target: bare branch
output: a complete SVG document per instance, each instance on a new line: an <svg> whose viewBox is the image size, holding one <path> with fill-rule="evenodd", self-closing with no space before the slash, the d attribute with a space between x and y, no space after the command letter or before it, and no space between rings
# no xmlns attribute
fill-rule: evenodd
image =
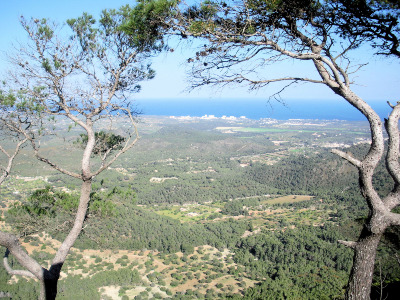
<svg viewBox="0 0 400 300"><path fill-rule="evenodd" d="M385 197L382 200L386 207L388 211L390 211L400 204L400 186L398 185L396 185L392 191Z"/></svg>
<svg viewBox="0 0 400 300"><path fill-rule="evenodd" d="M387 214L387 218L389 221L390 225L395 225L399 226L400 224L400 214L396 213L388 212Z"/></svg>
<svg viewBox="0 0 400 300"><path fill-rule="evenodd" d="M351 241L338 240L339 243L353 249L355 249L356 245L357 247L357 242Z"/></svg>
<svg viewBox="0 0 400 300"><path fill-rule="evenodd" d="M128 113L134 129L134 134L129 134L122 149L110 159L111 149L107 149L100 166L96 172L92 173L93 163L92 159L96 144L95 123L111 116L116 109L125 110L119 106L128 105L124 99L132 99L132 93L137 92L139 82L153 78L154 72L146 60L158 49L152 42L145 47L121 31L119 26L126 21L128 7L117 10L103 11L103 18L107 18L107 22L95 22L93 18L87 14L67 22L72 30L72 36L59 28L46 19L25 21L21 20L23 26L29 36L30 44L22 48L10 59L14 66L10 74L13 91L18 91L9 97L12 101L5 102L15 104L15 108L31 105L33 115L39 119L50 116L54 120L70 120L81 127L87 135L87 142L84 148L80 165L80 173L68 170L40 153L40 138L50 131L44 121L33 124L33 128L27 123L25 128L13 127L6 122L7 127L31 143L36 158L59 172L81 180L80 198L72 227L56 253L48 270L43 268L23 251L18 241L14 236L0 232L0 244L6 247L29 272L21 270L12 270L5 259L5 264L12 273L34 277L40 280L42 287L42 298L55 299L57 292L57 284L62 267L69 252L82 230L87 214L92 188L92 178L108 167L123 153L133 147L139 137L132 115ZM0 149L8 157L12 157L4 149Z"/></svg>
<svg viewBox="0 0 400 300"><path fill-rule="evenodd" d="M6 252L4 263L7 270L15 274L15 275L19 275L31 277L35 277L39 279L43 278L43 270L41 266L24 251L19 242L17 237L11 234L0 231L0 244L8 249ZM29 271L16 270L12 270L12 268L8 266L8 251L17 259L20 264Z"/></svg>
<svg viewBox="0 0 400 300"><path fill-rule="evenodd" d="M140 138L136 124L130 110L128 109L123 108L119 108L120 110L125 111L125 112L128 116L132 126L133 126L134 130L134 139L130 141L131 137L127 140L123 148L115 154L113 158L108 161L107 163L103 163L101 167L96 171L91 174L94 176L96 176L106 169L112 164L115 162L118 157L133 147L139 139Z"/></svg>
<svg viewBox="0 0 400 300"><path fill-rule="evenodd" d="M4 149L0 144L0 151L3 152L9 159L11 157L9 153L8 155L8 152L4 150Z"/></svg>
<svg viewBox="0 0 400 300"><path fill-rule="evenodd" d="M396 185L400 185L400 176L399 149L400 145L399 132L398 124L400 116L400 104L395 105L392 110L392 111L388 118L385 121L385 128L388 134L389 138L387 155L386 160L387 168Z"/></svg>
<svg viewBox="0 0 400 300"><path fill-rule="evenodd" d="M82 182L79 204L75 217L73 226L67 236L62 243L53 259L51 264L50 273L59 274L71 247L73 246L80 233L82 229L84 220L85 220L89 202L90 201L91 185L91 180L87 180Z"/></svg>
<svg viewBox="0 0 400 300"><path fill-rule="evenodd" d="M353 157L354 156L350 153L346 153L337 149L332 149L331 152L337 155L346 160L358 168L362 167L361 166L361 161Z"/></svg>
<svg viewBox="0 0 400 300"><path fill-rule="evenodd" d="M8 176L10 174L12 166L13 166L13 162L15 158L18 154L22 146L26 141L27 143L27 138L25 138L18 142L12 155L8 154L0 145L0 150L7 155L8 159L8 161L7 165L4 169L1 176L0 177L0 186Z"/></svg>
<svg viewBox="0 0 400 300"><path fill-rule="evenodd" d="M30 272L26 270L16 270L12 269L8 262L9 251L7 248L3 259L3 263L6 270L10 275L15 275L27 277L34 278L36 279L36 276Z"/></svg>
<svg viewBox="0 0 400 300"><path fill-rule="evenodd" d="M75 178L80 179L82 178L82 175L79 174L74 172L69 171L63 168L52 162L48 159L43 157L39 154L38 150L35 150L35 155L39 161L41 161L45 163L56 170L64 174Z"/></svg>

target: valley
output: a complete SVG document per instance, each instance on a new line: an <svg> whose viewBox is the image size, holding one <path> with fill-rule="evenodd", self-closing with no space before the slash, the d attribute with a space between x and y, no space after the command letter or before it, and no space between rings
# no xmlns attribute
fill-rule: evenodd
<svg viewBox="0 0 400 300"><path fill-rule="evenodd" d="M138 125L141 137L135 147L94 180L92 198L84 228L63 269L58 299L205 299L253 299L257 293L268 299L329 299L342 297L351 266L352 251L337 243L337 239L354 238L361 228L356 219L365 216L366 208L359 193L355 169L330 152L331 148L349 149L355 155L363 155L369 140L368 123L333 120L287 120L231 118L171 117L141 116ZM42 262L48 260L70 225L75 201L80 191L75 180L52 170L35 160L27 146L18 160L13 173L1 189L3 219L2 228L20 232L26 250ZM41 146L44 153L51 151L52 159L62 165L74 165L82 150L73 145L80 132L73 128L61 138L54 136L44 139ZM60 204L44 215L30 216L20 208L30 204L32 192L45 190L48 195L60 197ZM2 269L1 289L27 296L38 292L31 280L9 278ZM393 281L400 272L393 262L393 248L383 246L380 255L383 270ZM392 186L383 172L375 182L383 192ZM117 133L123 129L124 121L116 118L113 123ZM74 291L83 286L79 295L70 293L72 285Z"/></svg>

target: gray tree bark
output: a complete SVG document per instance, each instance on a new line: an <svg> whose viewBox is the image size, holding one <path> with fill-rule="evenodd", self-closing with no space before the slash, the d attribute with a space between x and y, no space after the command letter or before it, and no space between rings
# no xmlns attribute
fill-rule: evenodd
<svg viewBox="0 0 400 300"><path fill-rule="evenodd" d="M372 234L365 229L361 234L354 248L355 254L354 253L353 267L349 279L349 283L346 292L346 299L352 300L365 299L370 299L372 281L373 277L375 261L376 251L380 241L382 234Z"/></svg>

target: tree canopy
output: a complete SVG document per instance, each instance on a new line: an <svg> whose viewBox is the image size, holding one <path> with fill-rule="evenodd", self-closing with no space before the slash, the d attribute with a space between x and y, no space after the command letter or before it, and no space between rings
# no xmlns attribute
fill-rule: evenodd
<svg viewBox="0 0 400 300"><path fill-rule="evenodd" d="M327 1L331 6L332 11L331 16L327 21L338 27L338 33L349 38L358 38L363 42L368 42L376 49L376 53L386 55L393 55L400 58L399 42L400 34L399 20L400 10L400 2L397 0L382 0L378 1L372 0L358 0L356 1L345 0L341 1Z"/></svg>

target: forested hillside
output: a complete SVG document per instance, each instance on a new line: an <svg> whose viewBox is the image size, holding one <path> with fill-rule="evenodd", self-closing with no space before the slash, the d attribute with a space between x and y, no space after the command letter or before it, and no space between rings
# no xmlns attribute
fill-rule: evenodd
<svg viewBox="0 0 400 300"><path fill-rule="evenodd" d="M339 299L343 297L352 261L352 251L339 244L337 240L355 238L361 229L360 222L367 214L360 194L355 169L329 152L333 144L362 156L365 152L365 143L354 144L349 141L368 142L368 137L366 124L337 121L315 121L315 125L277 121L270 124L264 121L242 120L233 121L192 119L184 121L168 118L142 118L141 128L142 138L133 152L122 157L121 161L96 178L84 229L77 242L60 283L59 299L76 299L76 294L70 294L69 286L86 286L82 298L93 299L112 297L114 289L121 299L152 299L157 298L194 299ZM77 204L78 193L75 182L67 177L46 170L37 177L27 177L25 163L44 169L39 163L30 158L30 149L26 149L16 168L16 172L0 192L9 202L3 206L3 219L24 235L26 249L45 262L53 246L64 238ZM398 282L400 271L395 254L399 252L399 234L393 229L387 236L378 253L375 281L376 290L380 291L381 285L387 291ZM37 293L34 282L21 279L16 282L1 269L1 290L11 294L16 299L28 299ZM391 188L391 182L382 167L377 174L375 184L383 193ZM72 153L81 151L73 144L80 132L71 130L69 148ZM43 147L51 147L57 140L50 140ZM55 159L63 161L62 152L55 154Z"/></svg>

